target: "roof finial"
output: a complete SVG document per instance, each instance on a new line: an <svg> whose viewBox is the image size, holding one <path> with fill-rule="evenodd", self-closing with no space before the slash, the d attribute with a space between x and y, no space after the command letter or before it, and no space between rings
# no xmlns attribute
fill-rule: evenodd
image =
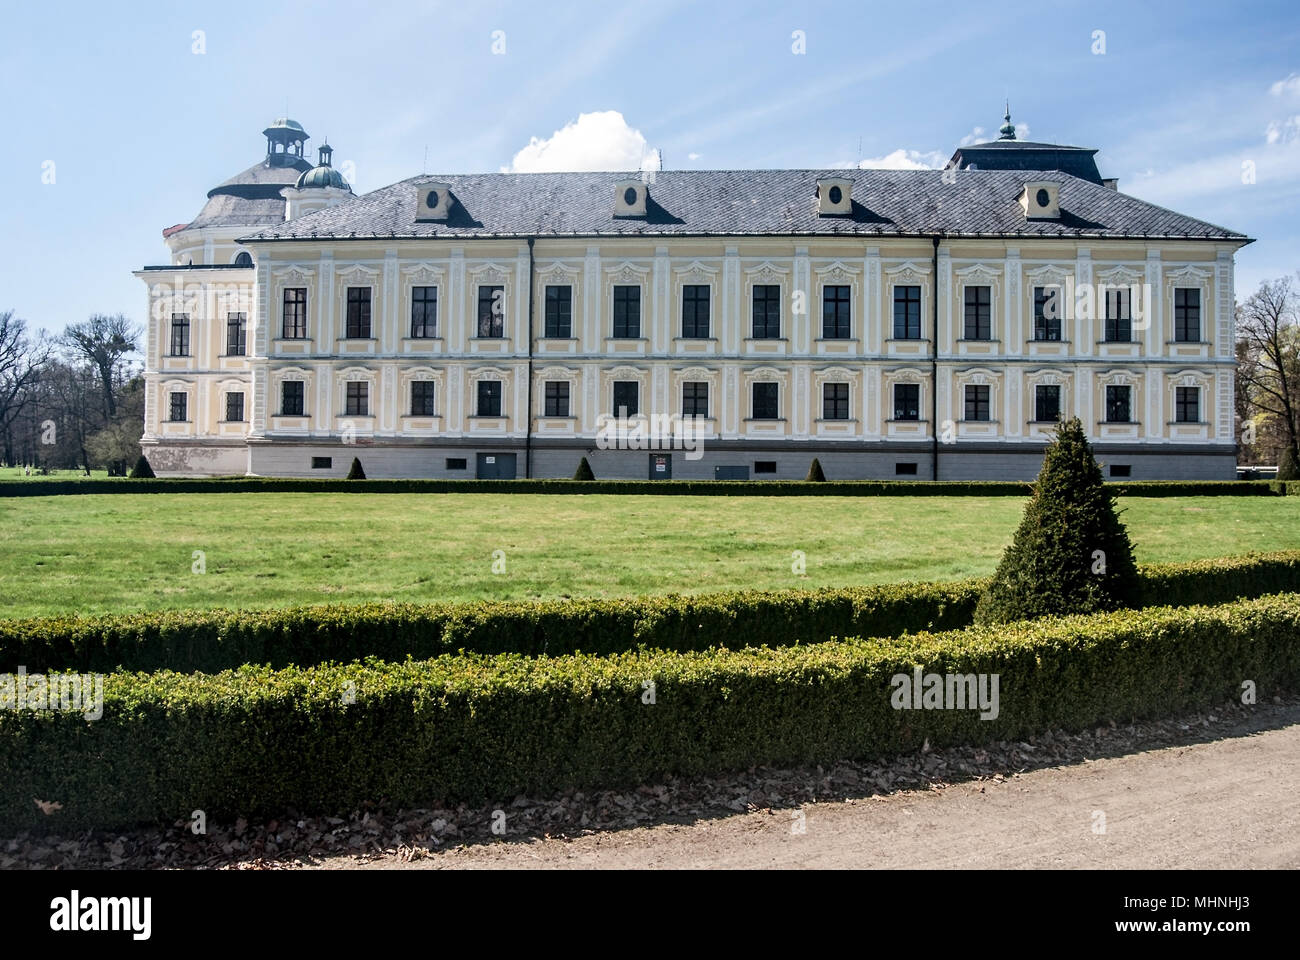
<svg viewBox="0 0 1300 960"><path fill-rule="evenodd" d="M1016 130L1014 125L1011 121L1009 107L1009 99L1006 103L1006 111L1004 117L1005 122L999 131L999 140L1016 140Z"/></svg>

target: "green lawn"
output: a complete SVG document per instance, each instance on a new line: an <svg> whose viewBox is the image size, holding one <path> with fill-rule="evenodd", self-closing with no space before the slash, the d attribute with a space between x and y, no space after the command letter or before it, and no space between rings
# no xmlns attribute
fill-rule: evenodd
<svg viewBox="0 0 1300 960"><path fill-rule="evenodd" d="M104 495L14 498L0 501L6 543L0 554L0 608L6 616L216 607L260 607L321 602L594 596L757 588L838 586L915 579L955 579L991 573L1022 512L1023 499L962 497L772 498L749 497L250 493L246 494ZM1262 550L1300 547L1300 497L1127 498L1121 504L1140 562L1173 561ZM806 554L806 575L792 573L792 552ZM205 552L206 574L192 573L193 551ZM505 573L493 574L493 551L505 551Z"/></svg>

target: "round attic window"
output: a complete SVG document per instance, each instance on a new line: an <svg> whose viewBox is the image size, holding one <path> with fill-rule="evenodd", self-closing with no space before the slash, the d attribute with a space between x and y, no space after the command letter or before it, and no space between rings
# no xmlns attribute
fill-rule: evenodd
<svg viewBox="0 0 1300 960"><path fill-rule="evenodd" d="M1050 204L1050 196L1048 190L1040 188L1036 194L1036 202L1039 207L1048 207Z"/></svg>
<svg viewBox="0 0 1300 960"><path fill-rule="evenodd" d="M625 205L630 206L634 206L637 201L637 192L635 188L629 187L624 191L623 198Z"/></svg>
<svg viewBox="0 0 1300 960"><path fill-rule="evenodd" d="M426 204L431 210L438 206L440 199L439 193L436 189L429 192L426 198Z"/></svg>
<svg viewBox="0 0 1300 960"><path fill-rule="evenodd" d="M842 192L840 187L836 186L832 186L829 191L829 201L833 204L839 205L842 200Z"/></svg>

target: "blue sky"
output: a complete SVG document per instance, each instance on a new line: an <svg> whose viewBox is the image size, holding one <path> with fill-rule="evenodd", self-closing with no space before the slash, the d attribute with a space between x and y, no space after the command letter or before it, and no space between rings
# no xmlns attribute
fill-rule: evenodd
<svg viewBox="0 0 1300 960"><path fill-rule="evenodd" d="M133 3L8 4L0 38L4 148L0 153L0 305L53 332L96 311L144 317L145 289L130 270L167 260L160 230L197 215L209 188L257 161L265 153L261 129L286 111L311 133L311 155L327 135L358 194L424 171L452 173L571 165L576 157L603 168L662 156L664 168L820 167L855 163L940 165L960 142L995 137L1004 98L1029 139L1098 147L1101 173L1119 178L1121 190L1258 238L1238 256L1238 298L1264 278L1295 273L1300 264L1300 7L1292 2L1213 3L999 2L995 4L889 3L459 3ZM1243 183L1243 163L1253 164L1255 183Z"/></svg>

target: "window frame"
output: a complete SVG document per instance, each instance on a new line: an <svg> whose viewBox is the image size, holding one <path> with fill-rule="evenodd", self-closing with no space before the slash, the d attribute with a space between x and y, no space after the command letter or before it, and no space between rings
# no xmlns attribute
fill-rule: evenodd
<svg viewBox="0 0 1300 960"><path fill-rule="evenodd" d="M824 284L822 288L822 339L831 340L846 340L852 338L852 303L853 297L851 284Z"/></svg>
<svg viewBox="0 0 1300 960"><path fill-rule="evenodd" d="M486 379L476 381L476 393L475 416L487 418L502 418L504 406L504 396L503 381ZM495 406L495 413L490 409ZM487 402L485 411L485 399Z"/></svg>
<svg viewBox="0 0 1300 960"><path fill-rule="evenodd" d="M965 384L963 388L963 422L987 423L992 422L992 389L990 384Z"/></svg>
<svg viewBox="0 0 1300 960"><path fill-rule="evenodd" d="M477 288L476 301L476 339L505 339L505 284L479 284ZM495 310L494 306L499 303L500 311ZM488 309L485 314L485 303ZM498 291L500 296L498 301L497 295Z"/></svg>
<svg viewBox="0 0 1300 960"><path fill-rule="evenodd" d="M436 401L437 389L435 380L415 379L410 381L410 415L421 417L436 417ZM422 405L417 408L417 386Z"/></svg>
<svg viewBox="0 0 1300 960"><path fill-rule="evenodd" d="M612 288L611 329L611 339L640 339L642 326L642 300L640 284L613 284Z"/></svg>
<svg viewBox="0 0 1300 960"><path fill-rule="evenodd" d="M305 416L306 381L301 380L287 379L281 381L280 400L280 416ZM297 392L296 401L297 411L289 409L288 399L290 399L287 388L291 385L296 386Z"/></svg>
<svg viewBox="0 0 1300 960"><path fill-rule="evenodd" d="M184 391L169 391L168 423L182 423L189 422L188 413L188 393ZM180 416L176 416L179 410Z"/></svg>
<svg viewBox="0 0 1300 960"><path fill-rule="evenodd" d="M349 380L344 382L344 417L369 417L369 382L362 380Z"/></svg>
<svg viewBox="0 0 1300 960"><path fill-rule="evenodd" d="M751 325L750 329L751 339L760 340L781 340L782 286L779 284L756 284L751 287ZM760 318L760 301L763 308Z"/></svg>
<svg viewBox="0 0 1300 960"><path fill-rule="evenodd" d="M190 349L191 343L191 320L189 313L172 313L169 330L169 357L191 357Z"/></svg>
<svg viewBox="0 0 1300 960"><path fill-rule="evenodd" d="M973 341L992 341L992 286L985 284L968 284L963 287L963 339Z"/></svg>
<svg viewBox="0 0 1300 960"><path fill-rule="evenodd" d="M851 392L849 383L842 380L822 383L822 420L846 421L850 419L850 402Z"/></svg>
<svg viewBox="0 0 1300 960"><path fill-rule="evenodd" d="M1060 384L1034 384L1034 422L1040 423L1061 422L1063 409L1062 400L1063 392ZM1056 418L1048 418L1043 416L1043 401L1044 391L1055 391Z"/></svg>
<svg viewBox="0 0 1300 960"><path fill-rule="evenodd" d="M711 298L712 288L710 284L682 284L682 291L680 335L682 339L709 339L711 335Z"/></svg>
<svg viewBox="0 0 1300 960"><path fill-rule="evenodd" d="M682 416L709 418L710 390L709 381L682 381ZM703 402L703 413L698 409ZM688 396L688 388L692 395Z"/></svg>
<svg viewBox="0 0 1300 960"><path fill-rule="evenodd" d="M1033 342L1063 342L1063 327L1060 305L1064 296L1063 289L1060 284L1046 284L1032 287L1034 300L1033 313ZM1050 302L1057 304L1054 317L1046 317L1046 306ZM1057 291L1053 295L1047 291Z"/></svg>
<svg viewBox="0 0 1300 960"><path fill-rule="evenodd" d="M894 284L892 290L892 294L893 340L923 340L922 305L921 286L917 284ZM915 306L915 317L912 316L912 306ZM903 312L900 318L900 306Z"/></svg>
<svg viewBox="0 0 1300 960"><path fill-rule="evenodd" d="M544 314L543 339L572 339L572 284L546 284L543 292Z"/></svg>
<svg viewBox="0 0 1300 960"><path fill-rule="evenodd" d="M1174 287L1174 343L1203 343L1202 291L1200 287ZM1195 337L1188 336L1190 329L1189 324L1194 321L1195 325ZM1194 294L1195 303L1188 302L1190 294ZM1184 303L1180 306L1179 294L1183 294Z"/></svg>
<svg viewBox="0 0 1300 960"><path fill-rule="evenodd" d="M546 380L543 386L543 417L569 418L571 407L571 383L567 380Z"/></svg>
<svg viewBox="0 0 1300 960"><path fill-rule="evenodd" d="M245 422L245 396L243 391L227 391L225 394L225 418L224 422ZM231 407L232 401L238 397L238 410L239 416L235 417L231 416Z"/></svg>
<svg viewBox="0 0 1300 960"><path fill-rule="evenodd" d="M372 288L368 286L348 286L345 290L345 326L343 339L354 340L365 340L374 339L373 335Z"/></svg>
<svg viewBox="0 0 1300 960"><path fill-rule="evenodd" d="M284 287L282 291L282 316L281 339L294 340L307 339L307 287Z"/></svg>
<svg viewBox="0 0 1300 960"><path fill-rule="evenodd" d="M408 334L411 339L437 339L438 334L439 289L437 284L426 285L422 284L411 286L411 313Z"/></svg>
<svg viewBox="0 0 1300 960"><path fill-rule="evenodd" d="M1132 418L1132 386L1125 384L1105 384L1104 401L1105 422L1109 424L1131 424L1135 422ZM1126 416L1123 420L1112 417L1113 411L1118 408L1121 395L1123 399L1123 406Z"/></svg>
<svg viewBox="0 0 1300 960"><path fill-rule="evenodd" d="M777 381L759 380L751 383L751 400L750 411L752 420L777 421L781 420L780 399L780 385ZM770 397L765 397L762 406L764 411L760 412L759 394L761 389L765 394L770 393Z"/></svg>
<svg viewBox="0 0 1300 960"><path fill-rule="evenodd" d="M1131 305L1131 290L1121 287L1107 287L1104 292L1104 322L1103 341L1107 343L1133 343Z"/></svg>
<svg viewBox="0 0 1300 960"><path fill-rule="evenodd" d="M618 419L630 418L639 416L640 382L633 380L616 380L611 382L611 406L612 416ZM619 405L620 393L624 394L624 401L629 388L632 393L632 403ZM626 415L620 411L624 408L628 409Z"/></svg>
<svg viewBox="0 0 1300 960"><path fill-rule="evenodd" d="M1182 424L1201 424L1200 400L1201 387L1195 386L1175 385L1175 423ZM1186 416L1190 410L1191 417ZM1190 395L1190 400L1186 399Z"/></svg>
<svg viewBox="0 0 1300 960"><path fill-rule="evenodd" d="M893 413L892 420L898 422L921 422L921 387L920 383L897 382L892 385L892 401ZM900 390L915 391L914 407L910 402L900 400ZM914 410L914 415L906 415Z"/></svg>

